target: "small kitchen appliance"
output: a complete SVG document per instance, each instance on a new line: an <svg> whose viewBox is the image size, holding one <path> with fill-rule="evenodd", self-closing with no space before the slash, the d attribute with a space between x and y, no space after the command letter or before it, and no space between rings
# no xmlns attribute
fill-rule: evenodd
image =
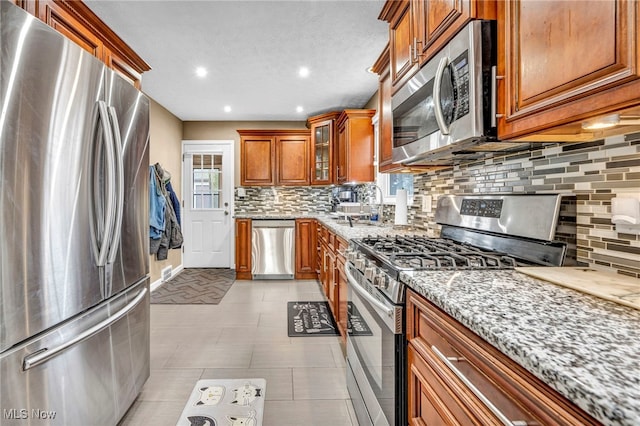
<svg viewBox="0 0 640 426"><path fill-rule="evenodd" d="M347 339L347 385L360 425L406 425L406 343L404 318L405 288L401 274L416 271L443 270L491 270L512 269L517 266L558 266L575 264L575 202L560 195L466 195L462 196L443 196L439 198L435 218L442 226L441 237L434 238L418 235L372 236L352 240L345 265L345 274L348 280L348 299L356 308L373 333L369 336L348 334Z"/></svg>

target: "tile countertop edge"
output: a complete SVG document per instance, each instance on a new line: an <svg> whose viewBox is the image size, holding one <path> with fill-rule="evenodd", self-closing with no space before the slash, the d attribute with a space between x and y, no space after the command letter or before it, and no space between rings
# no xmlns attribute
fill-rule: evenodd
<svg viewBox="0 0 640 426"><path fill-rule="evenodd" d="M640 425L640 315L639 311L512 271L431 271L427 272L402 273L401 280L513 360L598 420L607 425Z"/></svg>

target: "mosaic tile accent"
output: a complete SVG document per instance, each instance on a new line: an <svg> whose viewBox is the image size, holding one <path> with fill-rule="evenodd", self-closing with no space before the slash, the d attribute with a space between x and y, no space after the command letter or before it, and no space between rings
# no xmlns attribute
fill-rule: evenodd
<svg viewBox="0 0 640 426"><path fill-rule="evenodd" d="M235 214L257 214L278 212L280 214L327 213L331 211L331 186L305 187L282 187L243 187L246 192L246 196L241 200L237 195L237 190L235 197Z"/></svg>
<svg viewBox="0 0 640 426"><path fill-rule="evenodd" d="M640 278L640 240L638 236L616 232L611 220L611 198L629 191L640 192L640 132L586 143L556 143L543 145L538 149L527 152L495 157L434 172L430 172L415 176L416 201L409 211L409 219L414 226L422 227L438 235L439 227L434 220L434 212L425 213L420 211L421 197L431 197L434 208L437 198L443 194L506 193L557 193L576 194L577 236L576 251L577 261L603 269L610 269L619 273Z"/></svg>

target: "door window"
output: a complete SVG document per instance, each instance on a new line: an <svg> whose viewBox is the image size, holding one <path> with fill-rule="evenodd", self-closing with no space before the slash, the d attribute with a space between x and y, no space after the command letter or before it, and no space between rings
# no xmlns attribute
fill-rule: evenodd
<svg viewBox="0 0 640 426"><path fill-rule="evenodd" d="M222 201L222 155L218 154L193 154L192 165L192 188L193 198L192 209L211 209L220 208Z"/></svg>

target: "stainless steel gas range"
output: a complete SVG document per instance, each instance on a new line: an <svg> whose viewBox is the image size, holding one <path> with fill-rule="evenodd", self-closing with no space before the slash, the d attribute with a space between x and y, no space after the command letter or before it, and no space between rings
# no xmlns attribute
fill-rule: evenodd
<svg viewBox="0 0 640 426"><path fill-rule="evenodd" d="M352 307L349 315L358 315L358 320L367 324L369 333L349 333L347 339L347 384L356 414L360 425L406 425L406 345L404 315L405 287L399 275L404 272L448 269L452 270L511 269L517 266L555 266L575 264L575 212L571 199L557 195L466 195L439 197L435 219L442 226L440 239L416 235L376 236L352 240L347 256L345 272L349 282L348 299Z"/></svg>

